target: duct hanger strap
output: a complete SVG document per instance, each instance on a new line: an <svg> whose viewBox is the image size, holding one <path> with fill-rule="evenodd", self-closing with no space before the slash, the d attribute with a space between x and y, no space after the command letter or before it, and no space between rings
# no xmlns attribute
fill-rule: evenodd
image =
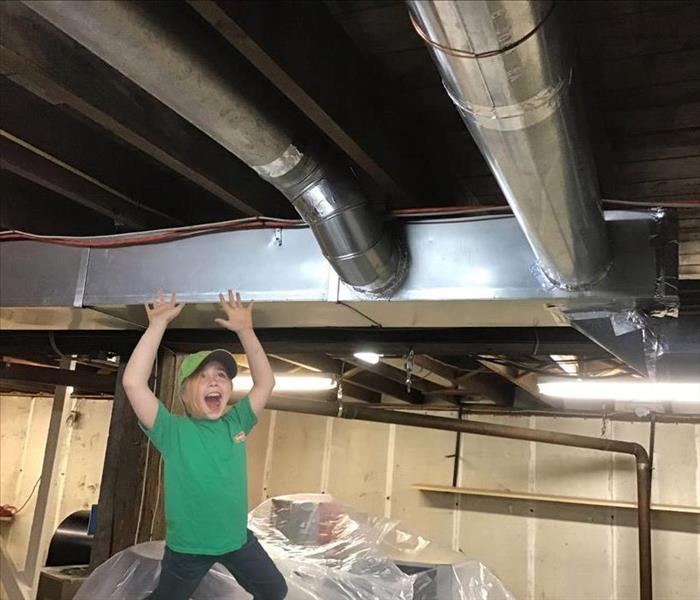
<svg viewBox="0 0 700 600"><path fill-rule="evenodd" d="M556 5L554 0L547 12L540 22L531 30L526 34L517 40L508 44L501 48L482 52L474 52L466 50L454 48L439 43L432 40L419 24L413 14L409 10L409 17L414 28L418 35L430 46L443 53L459 58L472 59L476 60L493 57L506 53L520 45L537 33L539 29L543 26L553 12Z"/></svg>

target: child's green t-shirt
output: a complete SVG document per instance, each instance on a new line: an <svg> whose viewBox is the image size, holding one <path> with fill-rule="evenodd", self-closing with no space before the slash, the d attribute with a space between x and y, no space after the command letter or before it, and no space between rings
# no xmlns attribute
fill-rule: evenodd
<svg viewBox="0 0 700 600"><path fill-rule="evenodd" d="M166 527L166 544L173 551L192 554L218 555L240 549L247 541L247 498L246 437L257 421L247 395L218 420L195 419L171 414L160 401L153 428L148 430L141 424L142 429L162 455L164 463L164 496Z"/></svg>

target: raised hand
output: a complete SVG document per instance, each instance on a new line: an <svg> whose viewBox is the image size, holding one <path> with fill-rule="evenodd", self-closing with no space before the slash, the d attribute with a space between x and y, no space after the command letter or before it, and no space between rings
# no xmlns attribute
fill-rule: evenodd
<svg viewBox="0 0 700 600"><path fill-rule="evenodd" d="M230 288L228 291L228 298L227 300L221 292L219 295L220 305L226 314L227 319L219 318L215 319L216 323L229 330L239 333L246 330L252 330L252 312L255 301L250 301L247 306L244 306L238 292L234 294Z"/></svg>
<svg viewBox="0 0 700 600"><path fill-rule="evenodd" d="M176 296L175 292L172 293L169 300L164 299L163 289L160 289L157 295L151 303L145 305L148 318L150 325L159 325L165 327L180 314L185 305L176 303Z"/></svg>

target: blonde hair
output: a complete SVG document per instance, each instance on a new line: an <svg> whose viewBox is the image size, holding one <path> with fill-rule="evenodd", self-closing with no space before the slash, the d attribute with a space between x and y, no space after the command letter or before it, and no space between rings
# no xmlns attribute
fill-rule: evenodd
<svg viewBox="0 0 700 600"><path fill-rule="evenodd" d="M192 399L188 393L188 388L191 381L191 376L189 376L179 384L176 391L184 410L186 416L191 417L193 416L193 412L191 403Z"/></svg>

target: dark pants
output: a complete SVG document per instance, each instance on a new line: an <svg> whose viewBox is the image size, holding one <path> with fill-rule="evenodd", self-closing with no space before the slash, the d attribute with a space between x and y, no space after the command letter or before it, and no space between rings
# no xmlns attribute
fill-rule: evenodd
<svg viewBox="0 0 700 600"><path fill-rule="evenodd" d="M255 600L283 600L287 593L287 586L284 578L252 532L248 531L248 539L246 544L238 550L222 555L215 556L178 553L166 548L161 565L161 573L157 587L147 599L154 600L188 600L200 582L214 564L219 563L228 569L242 587L251 594Z"/></svg>

